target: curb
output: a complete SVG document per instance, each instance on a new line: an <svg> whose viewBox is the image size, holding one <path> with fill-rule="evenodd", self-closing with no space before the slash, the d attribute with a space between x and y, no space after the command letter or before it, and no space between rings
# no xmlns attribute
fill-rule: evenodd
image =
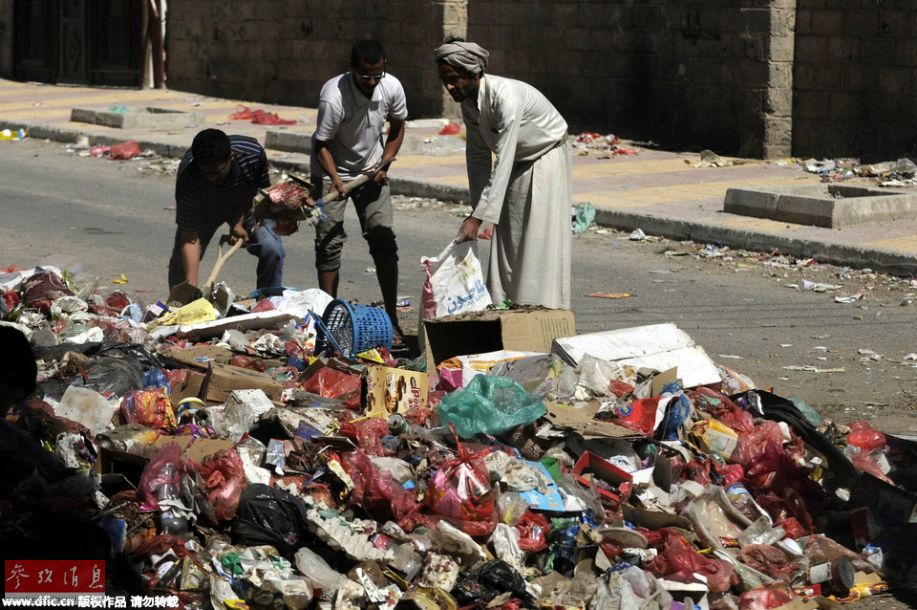
<svg viewBox="0 0 917 610"><path fill-rule="evenodd" d="M630 213L596 207L595 223L600 226L626 231L640 229L649 234L676 240L690 240L698 242L723 244L735 248L759 251L777 250L792 256L815 259L823 263L862 268L866 267L897 275L910 276L917 275L917 259L889 251L747 231L714 225ZM392 178L391 183L391 194L412 197L432 198L449 203L470 205L470 194L467 188L442 185L414 179ZM107 145L119 143L124 139L71 128L62 128L0 120L0 129L25 129L30 137L74 144L82 136L88 136L96 143ZM162 156L180 159L187 147L148 140L137 140L141 148L152 150ZM278 159L270 162L275 168L286 171L303 171L303 163ZM589 202L574 201L574 205Z"/></svg>

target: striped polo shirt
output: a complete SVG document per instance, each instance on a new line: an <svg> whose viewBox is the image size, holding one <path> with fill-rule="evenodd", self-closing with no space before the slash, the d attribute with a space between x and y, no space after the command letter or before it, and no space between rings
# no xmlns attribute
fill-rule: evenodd
<svg viewBox="0 0 917 610"><path fill-rule="evenodd" d="M242 211L250 208L258 189L270 187L265 149L254 138L238 135L229 135L231 149L235 154L230 170L222 184L214 185L205 178L194 163L191 148L186 152L179 166L176 183L176 222L183 231L194 231L225 222L234 222Z"/></svg>

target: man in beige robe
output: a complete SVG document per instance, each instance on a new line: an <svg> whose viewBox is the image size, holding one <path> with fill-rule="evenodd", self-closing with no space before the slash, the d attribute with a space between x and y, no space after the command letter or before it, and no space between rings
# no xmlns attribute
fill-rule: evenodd
<svg viewBox="0 0 917 610"><path fill-rule="evenodd" d="M545 96L528 83L484 73L489 53L475 43L452 39L436 49L434 53L442 82L454 100L460 102L467 133L466 157L473 211L461 226L457 240L475 240L483 223L495 224L486 280L495 304L508 298L516 303L558 308L570 308L571 242L571 157L567 141L567 123Z"/></svg>

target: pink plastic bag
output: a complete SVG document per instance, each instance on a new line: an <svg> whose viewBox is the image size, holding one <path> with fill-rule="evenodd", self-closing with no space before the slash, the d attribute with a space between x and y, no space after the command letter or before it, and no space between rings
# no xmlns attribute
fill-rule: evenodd
<svg viewBox="0 0 917 610"><path fill-rule="evenodd" d="M147 512L159 510L158 499L172 498L180 496L183 486L183 480L186 475L184 463L182 459L182 449L178 444L173 442L160 449L147 464L141 476L138 491L141 510Z"/></svg>
<svg viewBox="0 0 917 610"><path fill-rule="evenodd" d="M141 151L138 143L134 140L130 140L119 144L111 146L108 151L109 160L129 160L139 155Z"/></svg>
<svg viewBox="0 0 917 610"><path fill-rule="evenodd" d="M346 407L356 410L360 408L361 381L359 375L347 373L330 367L324 367L307 380L303 386L303 390L329 398L335 398L344 401Z"/></svg>
<svg viewBox="0 0 917 610"><path fill-rule="evenodd" d="M378 417L368 419L362 420L354 422L350 420L341 424L340 433L345 436L355 439L360 449L364 451L371 456L382 456L385 454L380 439L390 433L388 424L385 419Z"/></svg>
<svg viewBox="0 0 917 610"><path fill-rule="evenodd" d="M441 465L429 482L424 498L425 504L435 513L445 518L453 524L472 536L482 536L491 534L497 523L497 515L494 497L487 469L480 455L472 453L459 443L457 457L446 461Z"/></svg>
<svg viewBox="0 0 917 610"><path fill-rule="evenodd" d="M740 610L768 610L782 606L794 598L793 594L788 591L781 589L768 589L761 588L745 591L739 598L739 606Z"/></svg>
<svg viewBox="0 0 917 610"><path fill-rule="evenodd" d="M199 485L206 494L206 504L209 504L210 515L215 522L233 519L238 508L241 494L249 484L244 473L242 461L235 448L220 451L205 458L202 464L192 463L192 467L197 471L201 479Z"/></svg>
<svg viewBox="0 0 917 610"><path fill-rule="evenodd" d="M767 544L752 544L744 547L740 552L738 558L747 565L771 577L784 583L789 584L791 576L799 569L799 564L793 561L781 550L775 546Z"/></svg>

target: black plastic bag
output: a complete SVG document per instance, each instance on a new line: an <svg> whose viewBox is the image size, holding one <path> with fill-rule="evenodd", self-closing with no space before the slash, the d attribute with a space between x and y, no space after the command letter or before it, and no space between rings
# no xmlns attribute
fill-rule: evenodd
<svg viewBox="0 0 917 610"><path fill-rule="evenodd" d="M310 537L307 527L306 515L308 508L303 500L283 490L262 484L251 484L241 495L239 506L232 527L233 543L246 546L269 545L275 547L282 556L291 558L301 546L306 546L306 542Z"/></svg>
<svg viewBox="0 0 917 610"><path fill-rule="evenodd" d="M527 593L525 579L507 562L500 560L493 560L480 565L462 577L453 589L452 594L460 605L481 604L486 604L499 595L508 592L512 593L513 597L521 599L524 603L533 603L534 599Z"/></svg>

